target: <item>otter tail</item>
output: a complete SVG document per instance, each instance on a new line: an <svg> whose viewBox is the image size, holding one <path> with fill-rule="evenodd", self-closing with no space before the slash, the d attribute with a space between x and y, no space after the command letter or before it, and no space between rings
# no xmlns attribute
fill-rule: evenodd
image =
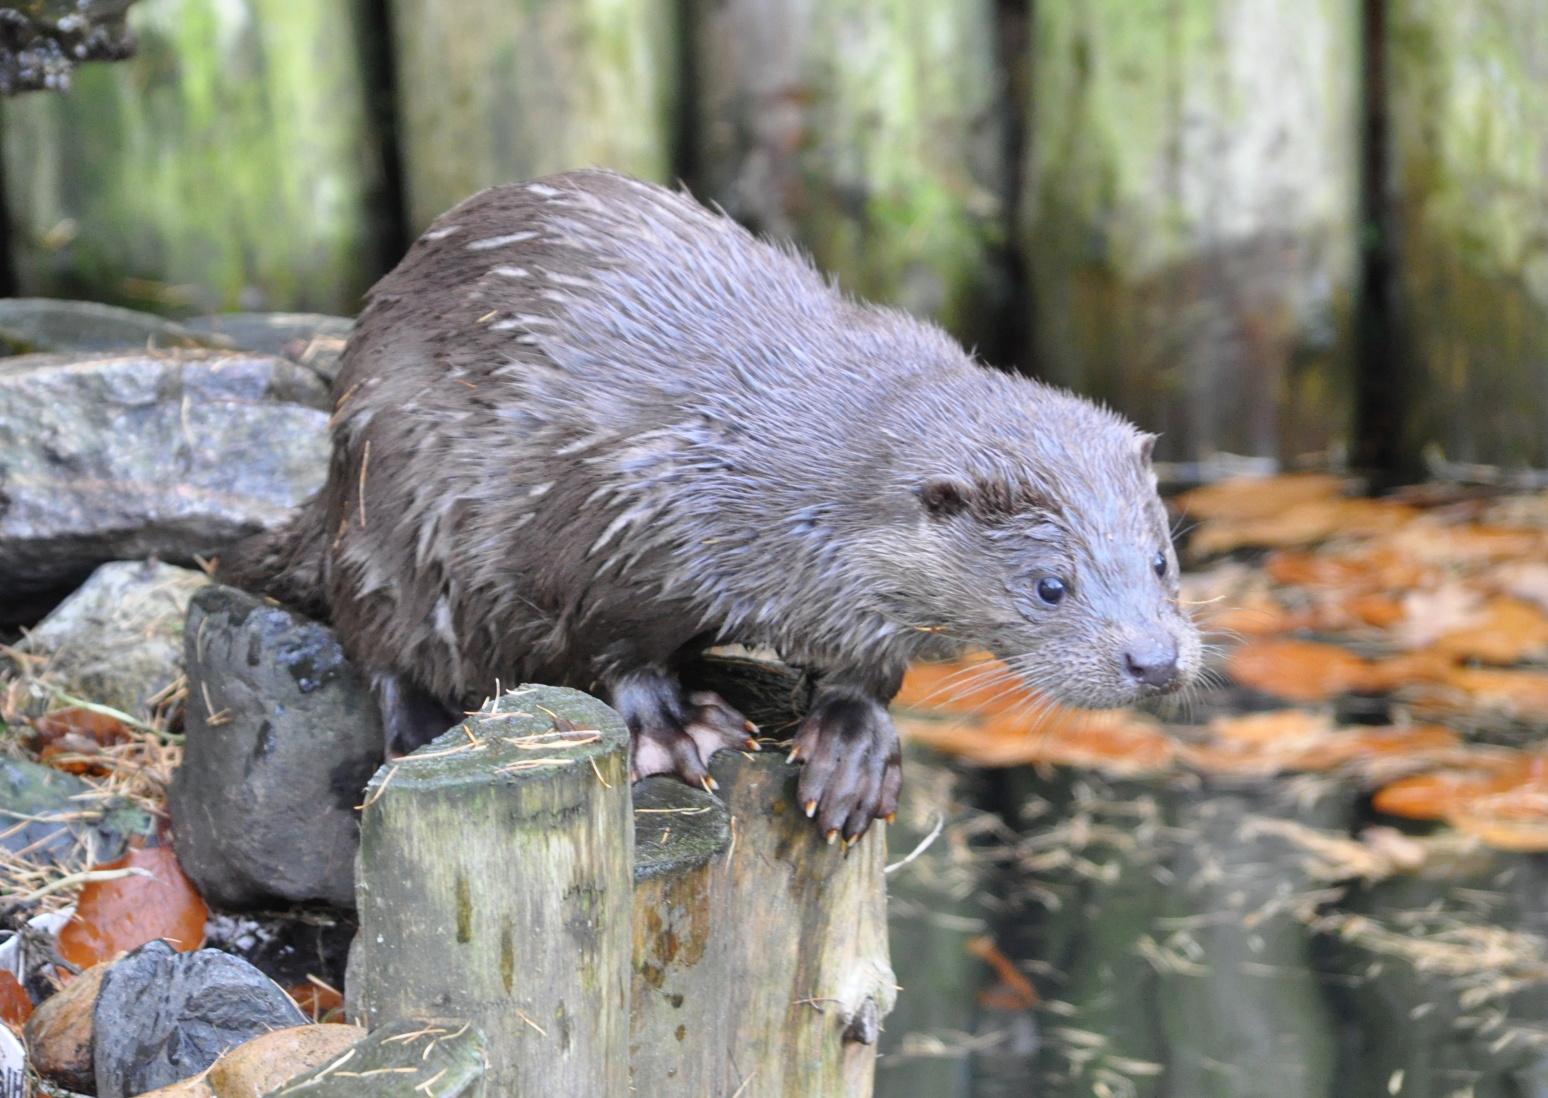
<svg viewBox="0 0 1548 1098"><path fill-rule="evenodd" d="M221 554L216 576L220 581L260 595L266 595L310 616L324 619L326 612L322 583L323 543L323 509L320 492L278 527L249 536Z"/></svg>

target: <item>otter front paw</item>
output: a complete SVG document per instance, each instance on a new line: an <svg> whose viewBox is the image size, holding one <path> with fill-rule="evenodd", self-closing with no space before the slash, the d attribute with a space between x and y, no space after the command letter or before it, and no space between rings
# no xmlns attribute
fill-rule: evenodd
<svg viewBox="0 0 1548 1098"><path fill-rule="evenodd" d="M705 765L714 752L723 748L758 750L755 725L713 692L703 691L690 694L685 704L675 689L662 684L654 688L618 691L613 704L620 710L631 732L631 782L655 774L672 774L687 783L713 790L716 785Z"/></svg>
<svg viewBox="0 0 1548 1098"><path fill-rule="evenodd" d="M896 812L902 777L900 745L897 733L884 707L874 700L841 693L820 698L799 729L791 757L804 763L798 787L798 797L807 816L815 818L830 844L841 835L848 843L857 840L875 819L890 819Z"/></svg>

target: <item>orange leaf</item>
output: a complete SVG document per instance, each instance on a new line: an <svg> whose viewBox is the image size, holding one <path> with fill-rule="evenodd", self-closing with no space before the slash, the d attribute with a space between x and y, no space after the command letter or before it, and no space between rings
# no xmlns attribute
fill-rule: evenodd
<svg viewBox="0 0 1548 1098"><path fill-rule="evenodd" d="M81 707L70 707L52 711L34 719L32 723L36 734L33 746L40 747L54 743L66 737L73 737L76 743L92 742L98 746L112 746L133 740L133 731L117 718Z"/></svg>
<svg viewBox="0 0 1548 1098"><path fill-rule="evenodd" d="M331 1012L342 1009L343 1001L341 993L335 988L319 983L309 981L287 988L287 992L303 1013L316 1022Z"/></svg>
<svg viewBox="0 0 1548 1098"><path fill-rule="evenodd" d="M984 961L996 973L997 985L982 990L978 997L980 1003L989 1009L1005 1011L1028 1010L1037 1005L1038 999L1034 986L988 936L980 936L969 940L965 945L968 952Z"/></svg>
<svg viewBox="0 0 1548 1098"><path fill-rule="evenodd" d="M1308 501L1341 497L1346 483L1339 477L1323 474L1292 474L1266 477L1236 477L1200 487L1181 494L1172 501L1176 510L1191 518L1200 519L1222 518L1240 520L1271 517L1290 506Z"/></svg>
<svg viewBox="0 0 1548 1098"><path fill-rule="evenodd" d="M1255 641L1241 646L1232 652L1227 661L1227 672L1238 683L1266 693L1297 701L1321 701L1363 689L1370 676L1368 661L1336 645L1301 641Z"/></svg>
<svg viewBox="0 0 1548 1098"><path fill-rule="evenodd" d="M181 869L170 845L130 850L124 857L94 868L101 870L132 868L148 870L150 876L135 875L88 883L81 892L74 917L60 932L57 943L61 957L83 968L115 957L155 939L164 939L179 951L192 951L202 946L208 909Z"/></svg>
<svg viewBox="0 0 1548 1098"><path fill-rule="evenodd" d="M1438 635L1427 648L1456 660L1473 660L1497 664L1512 664L1548 653L1548 614L1533 604L1509 598L1494 598L1486 604L1476 621Z"/></svg>
<svg viewBox="0 0 1548 1098"><path fill-rule="evenodd" d="M0 1021L16 1030L23 1026L33 1011L33 1003L16 976L8 970L0 970Z"/></svg>

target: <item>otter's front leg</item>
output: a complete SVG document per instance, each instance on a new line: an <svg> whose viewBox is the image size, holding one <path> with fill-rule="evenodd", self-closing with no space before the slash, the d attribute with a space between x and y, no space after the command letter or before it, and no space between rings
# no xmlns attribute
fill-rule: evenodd
<svg viewBox="0 0 1548 1098"><path fill-rule="evenodd" d="M900 743L886 706L901 684L901 674L881 676L854 673L825 676L819 684L812 708L797 732L791 758L805 763L798 787L798 797L808 817L815 816L830 844L841 835L849 843L861 837L874 819L890 819L896 813L902 777Z"/></svg>
<svg viewBox="0 0 1548 1098"><path fill-rule="evenodd" d="M674 774L686 783L712 789L716 786L705 765L712 754L722 748L758 750L757 727L712 691L700 691L684 696L678 677L663 670L642 670L623 675L606 684L611 706L622 716L631 734L631 782L656 773Z"/></svg>

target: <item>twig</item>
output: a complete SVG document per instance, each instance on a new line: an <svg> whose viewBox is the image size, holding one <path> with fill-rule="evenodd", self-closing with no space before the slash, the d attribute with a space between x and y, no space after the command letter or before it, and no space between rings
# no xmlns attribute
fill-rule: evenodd
<svg viewBox="0 0 1548 1098"><path fill-rule="evenodd" d="M920 856L930 846L942 832L945 820L944 814L938 812L936 822L933 828L909 854L899 861L886 866L883 870L884 874L889 874L906 866Z"/></svg>

